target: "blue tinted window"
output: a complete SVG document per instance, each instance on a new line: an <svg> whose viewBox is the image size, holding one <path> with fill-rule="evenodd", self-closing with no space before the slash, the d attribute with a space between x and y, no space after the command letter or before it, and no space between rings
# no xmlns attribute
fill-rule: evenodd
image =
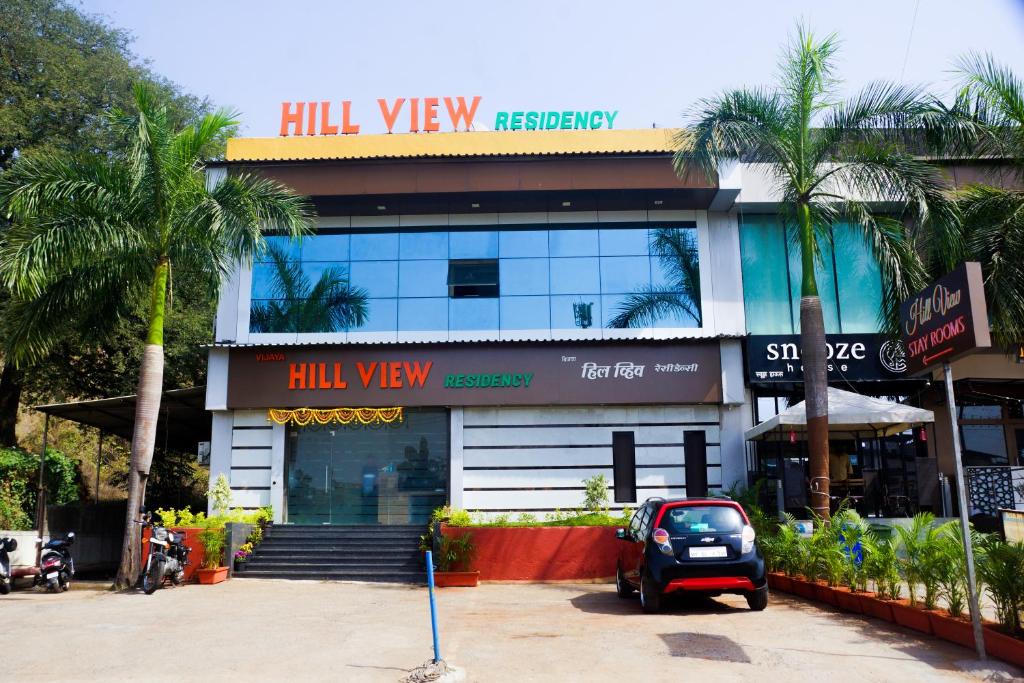
<svg viewBox="0 0 1024 683"><path fill-rule="evenodd" d="M607 256L647 255L649 251L648 229L645 227L636 228L600 229L600 255Z"/></svg>
<svg viewBox="0 0 1024 683"><path fill-rule="evenodd" d="M383 261L379 262L352 262L351 267L351 274L352 284L365 290L370 297L377 298L397 296L397 287L398 265L397 261Z"/></svg>
<svg viewBox="0 0 1024 683"><path fill-rule="evenodd" d="M261 261L271 261L269 248L274 248L282 251L288 260L298 260L300 256L300 241L287 236L269 236L265 238L268 249L264 250L257 258Z"/></svg>
<svg viewBox="0 0 1024 683"><path fill-rule="evenodd" d="M550 269L551 294L597 293L600 291L600 283L599 262L597 258L551 258Z"/></svg>
<svg viewBox="0 0 1024 683"><path fill-rule="evenodd" d="M500 317L501 329L505 330L546 329L550 327L549 301L547 296L518 296L506 297L500 298Z"/></svg>
<svg viewBox="0 0 1024 683"><path fill-rule="evenodd" d="M501 259L499 268L500 286L500 292L504 295L548 294L549 289L549 274L548 270L549 260L545 258L518 258L514 259Z"/></svg>
<svg viewBox="0 0 1024 683"><path fill-rule="evenodd" d="M347 261L349 257L349 246L350 240L349 235L316 235L303 238L301 248L302 261Z"/></svg>
<svg viewBox="0 0 1024 683"><path fill-rule="evenodd" d="M750 334L792 334L794 329L789 290L785 235L781 226L773 216L754 216L743 218L740 228L740 240L746 326Z"/></svg>
<svg viewBox="0 0 1024 683"><path fill-rule="evenodd" d="M349 331L370 332L382 332L397 331L397 299L391 298L389 299L367 299L368 320L365 324L357 328L353 328Z"/></svg>
<svg viewBox="0 0 1024 683"><path fill-rule="evenodd" d="M502 258L519 257L543 257L548 255L548 230L540 231L502 231L499 235L500 248L498 253Z"/></svg>
<svg viewBox="0 0 1024 683"><path fill-rule="evenodd" d="M449 330L497 330L499 317L499 300L495 298L462 298L449 300Z"/></svg>
<svg viewBox="0 0 1024 683"><path fill-rule="evenodd" d="M836 272L843 333L863 333L876 332L879 328L879 314L882 304L882 282L879 266L864 235L854 227L843 223L833 227L833 236L837 268Z"/></svg>
<svg viewBox="0 0 1024 683"><path fill-rule="evenodd" d="M400 259L447 259L449 251L447 232L431 232L427 233L405 233L400 236Z"/></svg>
<svg viewBox="0 0 1024 683"><path fill-rule="evenodd" d="M398 312L399 326L399 331L448 331L448 297L443 298L432 298L400 299Z"/></svg>
<svg viewBox="0 0 1024 683"><path fill-rule="evenodd" d="M447 281L449 264L447 260L409 260L399 262L399 297L448 297Z"/></svg>
<svg viewBox="0 0 1024 683"><path fill-rule="evenodd" d="M551 230L549 234L550 256L597 256L599 252L598 230L578 230L564 229L562 230Z"/></svg>
<svg viewBox="0 0 1024 683"><path fill-rule="evenodd" d="M360 234L351 234L351 260L390 260L397 259L399 236L395 233L380 233Z"/></svg>
<svg viewBox="0 0 1024 683"><path fill-rule="evenodd" d="M283 295L279 290L277 272L277 267L273 264L265 264L257 263L253 265L251 295L253 299L260 299L275 298Z"/></svg>
<svg viewBox="0 0 1024 683"><path fill-rule="evenodd" d="M597 295L581 295L577 296L550 296L551 324L552 329L589 329L602 327L601 297Z"/></svg>
<svg viewBox="0 0 1024 683"><path fill-rule="evenodd" d="M646 256L632 257L606 257L602 256L600 260L601 276L601 291L605 293L626 293L635 291L641 288L646 288L650 283L650 258Z"/></svg>
<svg viewBox="0 0 1024 683"><path fill-rule="evenodd" d="M815 263L815 276L822 308L826 333L839 333L837 301L831 246L826 237L822 236L818 240L822 258ZM786 233L789 244L789 269L790 295L794 304L794 333L800 333L799 306L801 295L802 265L800 248L795 236L797 232L792 228Z"/></svg>
<svg viewBox="0 0 1024 683"><path fill-rule="evenodd" d="M496 258L498 254L498 232L451 232L449 242L449 258L456 259Z"/></svg>
<svg viewBox="0 0 1024 683"><path fill-rule="evenodd" d="M316 287L321 278L326 275L332 278L337 282L339 278L347 280L349 268L347 262L302 262L302 271L307 279L310 288Z"/></svg>

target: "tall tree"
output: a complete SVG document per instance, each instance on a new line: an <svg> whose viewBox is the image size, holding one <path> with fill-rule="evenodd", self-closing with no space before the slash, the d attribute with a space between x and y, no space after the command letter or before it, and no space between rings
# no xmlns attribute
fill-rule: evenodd
<svg viewBox="0 0 1024 683"><path fill-rule="evenodd" d="M20 156L43 151L80 152L117 149L126 143L115 136L105 115L114 108L130 105L132 84L139 80L150 80L168 103L171 118L183 124L210 110L208 102L179 94L175 86L153 75L130 53L130 36L96 17L86 15L64 0L5 0L0 7L0 175ZM14 446L17 442L15 431L23 386L40 372L45 373L61 360L45 361L27 368L6 362L4 326L0 325L0 353L4 360L0 380L0 446ZM0 289L0 321L4 320L8 293ZM73 325L64 328L74 334Z"/></svg>
<svg viewBox="0 0 1024 683"><path fill-rule="evenodd" d="M879 317L887 323L894 320L900 302L923 284L923 267L915 251L914 234L904 225L931 223L932 248L943 249L955 240L956 211L944 195L941 176L936 169L907 151L907 143L917 136L942 130L945 119L937 113L932 100L917 88L882 82L872 83L848 100L839 99L833 65L839 42L833 34L820 40L801 25L783 52L779 65L779 80L775 87L733 90L698 103L691 125L678 135L674 164L679 175L696 169L713 178L723 164L739 161L757 164L771 178L781 199L782 219L795 236L802 261L800 325L810 460L811 508L822 517L829 518L828 423L827 369L824 321L815 270L830 223L847 219L864 234L880 266L883 282L883 310Z"/></svg>
<svg viewBox="0 0 1024 683"><path fill-rule="evenodd" d="M995 342L1006 349L1014 348L1024 340L1024 189L1024 107L1024 82L1009 68L988 55L973 54L961 59L959 67L964 86L958 101L960 113L969 115L979 126L969 148L963 151L971 155L1007 160L1008 166L1002 180L1002 186L991 184L974 184L957 194L963 216L962 225L965 257L981 262L991 326Z"/></svg>
<svg viewBox="0 0 1024 683"><path fill-rule="evenodd" d="M139 536L133 522L144 496L153 453L163 383L165 310L175 271L200 279L212 294L237 260L248 262L266 246L262 230L275 229L298 237L310 228L312 211L307 201L273 181L246 174L230 175L211 189L207 185L203 160L226 130L237 124L232 114L222 111L205 116L198 124L175 131L165 108L151 87L139 84L134 90L135 110L111 112L111 128L129 142L126 153L67 156L47 153L22 159L0 178L0 201L12 222L0 254L0 281L14 293L8 310L10 345L16 363L44 356L55 343L53 332L66 317L91 321L94 328L110 324L127 314L132 302L143 300L148 307L147 328L138 384L124 544L116 585L120 588L133 586L139 572Z"/></svg>

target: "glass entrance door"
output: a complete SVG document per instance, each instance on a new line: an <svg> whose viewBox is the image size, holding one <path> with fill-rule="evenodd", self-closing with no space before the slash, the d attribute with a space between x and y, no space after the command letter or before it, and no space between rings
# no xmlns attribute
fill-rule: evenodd
<svg viewBox="0 0 1024 683"><path fill-rule="evenodd" d="M427 522L433 509L446 503L449 459L448 415L446 410L407 409L403 423L394 425L323 425L289 428L287 450L287 522L299 524L418 524Z"/></svg>

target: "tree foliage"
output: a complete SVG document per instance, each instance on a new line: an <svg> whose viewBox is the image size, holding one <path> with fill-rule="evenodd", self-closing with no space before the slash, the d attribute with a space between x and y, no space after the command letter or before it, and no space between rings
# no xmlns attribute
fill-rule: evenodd
<svg viewBox="0 0 1024 683"><path fill-rule="evenodd" d="M0 506L9 501L16 501L24 517L20 517L11 510L6 514L15 520L34 519L38 494L39 455L12 448L0 448L0 484L4 488L0 493ZM79 487L81 476L76 461L57 450L48 447L45 466L44 481L47 494L47 503L51 505L63 505L75 502L79 499ZM0 523L0 528L6 528Z"/></svg>

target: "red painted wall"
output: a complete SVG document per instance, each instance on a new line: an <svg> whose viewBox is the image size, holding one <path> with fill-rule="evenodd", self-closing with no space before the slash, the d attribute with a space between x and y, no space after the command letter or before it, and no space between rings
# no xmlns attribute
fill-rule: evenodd
<svg viewBox="0 0 1024 683"><path fill-rule="evenodd" d="M605 579L614 577L620 541L616 539L614 527L490 527L466 528L443 525L442 532L447 537L457 537L470 532L476 551L471 569L480 571L480 580L559 581Z"/></svg>
<svg viewBox="0 0 1024 683"><path fill-rule="evenodd" d="M201 565L205 556L204 549L199 540L199 534L204 530L200 528L175 528L170 530L176 534L184 532L185 538L184 545L192 549L189 555L189 564L185 567L184 580L187 584L195 579L195 572ZM145 528L143 532L142 556L141 564L144 571L149 552L149 545L148 540L151 535L151 529Z"/></svg>

